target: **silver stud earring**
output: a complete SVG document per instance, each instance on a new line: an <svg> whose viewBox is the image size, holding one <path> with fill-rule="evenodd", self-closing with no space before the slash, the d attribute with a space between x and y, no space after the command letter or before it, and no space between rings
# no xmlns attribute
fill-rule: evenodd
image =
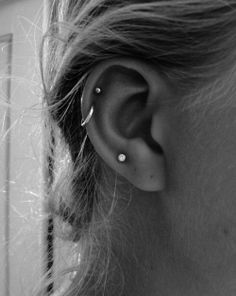
<svg viewBox="0 0 236 296"><path fill-rule="evenodd" d="M95 93L98 94L100 94L102 92L101 88L97 87L95 89Z"/></svg>
<svg viewBox="0 0 236 296"><path fill-rule="evenodd" d="M118 161L122 163L124 163L126 160L127 156L124 154L122 153L118 155Z"/></svg>
<svg viewBox="0 0 236 296"><path fill-rule="evenodd" d="M81 125L82 127L86 125L90 120L91 119L94 112L94 108L93 105L90 109L88 114L86 118L81 120ZM96 94L101 94L102 90L100 87L96 87L94 91L95 91ZM81 100L82 102L82 99Z"/></svg>

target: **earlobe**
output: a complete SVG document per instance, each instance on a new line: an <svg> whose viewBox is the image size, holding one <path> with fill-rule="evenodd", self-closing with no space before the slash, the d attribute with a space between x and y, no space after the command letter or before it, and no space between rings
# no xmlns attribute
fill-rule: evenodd
<svg viewBox="0 0 236 296"><path fill-rule="evenodd" d="M166 94L167 89L164 81L160 74L150 65L143 62L131 59L114 59L99 64L92 72L88 78L84 89L82 103L82 114L83 118L82 125L86 127L89 138L96 151L105 162L109 166L137 188L147 191L157 191L162 190L165 186L166 171L165 164L165 154L161 142L157 142L152 138L153 122L153 115L158 116L160 102ZM160 127L156 126L156 134L160 133L163 137L162 123Z"/></svg>

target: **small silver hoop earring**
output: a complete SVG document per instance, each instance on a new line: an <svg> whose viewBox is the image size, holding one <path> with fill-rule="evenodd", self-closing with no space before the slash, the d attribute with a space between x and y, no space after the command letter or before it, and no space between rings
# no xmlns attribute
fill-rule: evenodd
<svg viewBox="0 0 236 296"><path fill-rule="evenodd" d="M90 109L90 110L86 118L81 120L81 125L82 127L86 125L90 120L92 117L94 110L93 105Z"/></svg>
<svg viewBox="0 0 236 296"><path fill-rule="evenodd" d="M94 109L93 105L90 109L88 114L86 118L81 120L81 125L82 127L86 125L90 120L91 119L94 112ZM96 87L94 90L96 94L101 94L102 90L100 87ZM81 99L81 103L83 100L83 96Z"/></svg>
<svg viewBox="0 0 236 296"><path fill-rule="evenodd" d="M126 161L127 157L125 154L122 153L118 155L118 161L122 163L124 163Z"/></svg>

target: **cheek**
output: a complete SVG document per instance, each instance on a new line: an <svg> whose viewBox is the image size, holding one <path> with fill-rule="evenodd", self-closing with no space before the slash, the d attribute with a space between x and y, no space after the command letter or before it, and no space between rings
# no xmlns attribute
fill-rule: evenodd
<svg viewBox="0 0 236 296"><path fill-rule="evenodd" d="M169 184L167 194L164 198L172 231L172 246L174 250L182 256L190 259L203 268L213 268L226 261L236 255L236 143L236 124L235 117L236 113L232 110L224 113L214 114L206 114L196 129L196 123L191 121L192 116L182 115L178 125L175 125L175 130L170 147L174 147L174 149L169 151L169 160L167 164L169 173Z"/></svg>

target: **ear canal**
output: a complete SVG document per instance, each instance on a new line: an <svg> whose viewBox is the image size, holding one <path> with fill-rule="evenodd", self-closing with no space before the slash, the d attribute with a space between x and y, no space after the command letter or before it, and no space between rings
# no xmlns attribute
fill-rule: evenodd
<svg viewBox="0 0 236 296"><path fill-rule="evenodd" d="M101 105L101 108L106 107L103 109L104 113L110 114L109 123L113 123L118 132L124 137L131 138L137 135L137 125L149 114L145 114L145 110L147 105L148 93L148 87L147 83L141 75L134 70L119 66L113 66L108 69L103 73L102 77L97 84L103 86L103 95L102 93L103 100L107 100L107 104ZM115 112L111 111L115 109Z"/></svg>
<svg viewBox="0 0 236 296"><path fill-rule="evenodd" d="M150 112L146 108L148 92L141 92L136 94L129 100L125 106L122 106L118 115L119 117L119 129L124 136L131 139L134 138L142 138L149 145L151 149L158 153L163 154L162 148L153 138L151 134L151 130L152 120Z"/></svg>
<svg viewBox="0 0 236 296"><path fill-rule="evenodd" d="M148 92L149 91L145 90L134 94L122 105L121 104L120 110L118 110L119 123L119 127L120 131L122 131L127 138L131 138L137 136L139 132L139 131L137 127L141 124L144 119L145 121L145 115L144 111L146 106ZM133 116L135 113L135 117Z"/></svg>
<svg viewBox="0 0 236 296"><path fill-rule="evenodd" d="M140 123L143 124L143 128L140 133L139 137L144 139L144 143L145 141L151 149L155 152L159 154L164 154L163 150L160 144L154 140L151 134L151 127L152 123L151 119L147 119L145 120L144 121Z"/></svg>
<svg viewBox="0 0 236 296"><path fill-rule="evenodd" d="M130 139L135 138L142 138L150 147L154 151L159 154L163 154L162 147L152 138L151 131L152 117L152 113L156 107L154 104L152 105L148 102L149 90L147 83L141 75L129 69L122 69L122 80L118 77L117 77L116 81L120 81L121 87L116 83L120 90L118 95L123 97L123 103L120 104L120 107L117 111L117 121L116 126L118 130L122 136ZM114 69L119 77L118 67L115 69ZM122 101L122 98L119 99ZM132 74L129 72L133 72Z"/></svg>

